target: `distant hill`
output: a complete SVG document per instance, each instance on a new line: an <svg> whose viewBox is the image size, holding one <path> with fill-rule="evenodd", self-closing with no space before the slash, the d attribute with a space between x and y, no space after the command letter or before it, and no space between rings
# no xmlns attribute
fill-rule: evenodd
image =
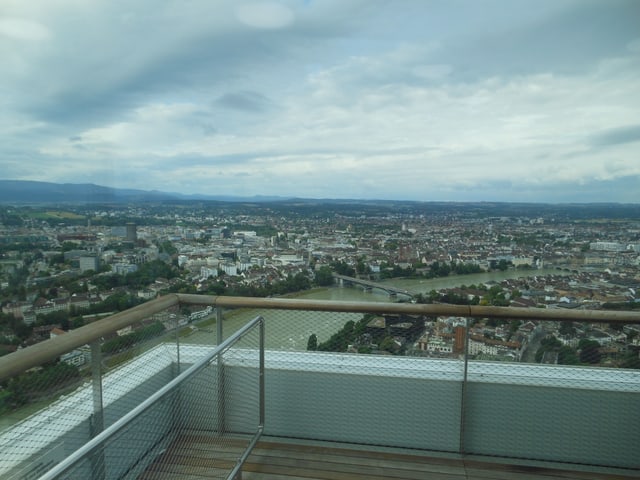
<svg viewBox="0 0 640 480"><path fill-rule="evenodd" d="M269 197L265 196L245 197L193 195L186 195L156 191L112 188L93 184L73 184L67 183L63 184L47 182L12 180L0 180L0 203L15 203L28 204L51 203L111 203L154 202L162 201L191 200L244 201L262 202L282 200L282 197Z"/></svg>
<svg viewBox="0 0 640 480"><path fill-rule="evenodd" d="M93 184L62 184L46 182L11 180L0 180L0 205L78 204L141 204L145 203L188 204L192 202L234 204L246 211L253 209L258 215L266 204L273 210L284 212L296 211L304 215L326 215L337 214L354 216L386 214L428 215L438 211L441 215L463 215L469 218L522 218L554 217L558 220L603 218L612 219L640 219L640 204L596 203L563 203L473 202L412 201L373 199L319 199L271 196L236 197L232 196L184 195L179 193L112 188Z"/></svg>

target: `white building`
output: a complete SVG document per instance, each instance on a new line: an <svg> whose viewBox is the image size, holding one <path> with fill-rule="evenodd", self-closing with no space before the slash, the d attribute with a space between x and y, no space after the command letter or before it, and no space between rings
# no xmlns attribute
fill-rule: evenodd
<svg viewBox="0 0 640 480"><path fill-rule="evenodd" d="M230 263L224 263L219 265L223 272L224 271L226 275L233 276L237 276L238 274L238 269L236 264Z"/></svg>
<svg viewBox="0 0 640 480"><path fill-rule="evenodd" d="M590 243L590 250L599 251L621 252L626 250L626 246L618 242L604 242L600 241L598 242L594 242Z"/></svg>
<svg viewBox="0 0 640 480"><path fill-rule="evenodd" d="M121 263L117 263L112 265L112 272L121 275L126 275L126 274L135 272L138 270L138 266L134 264Z"/></svg>
<svg viewBox="0 0 640 480"><path fill-rule="evenodd" d="M209 267L202 266L200 269L200 278L205 279L207 279L211 277L215 277L214 278L218 276L218 269Z"/></svg>

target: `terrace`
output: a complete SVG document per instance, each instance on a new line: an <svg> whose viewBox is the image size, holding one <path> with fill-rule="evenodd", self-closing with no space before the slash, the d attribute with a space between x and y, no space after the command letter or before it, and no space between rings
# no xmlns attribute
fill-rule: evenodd
<svg viewBox="0 0 640 480"><path fill-rule="evenodd" d="M24 384L25 371L55 362L61 356L87 345L92 355L78 375L48 377L51 383L37 392L19 391L42 407L0 432L0 476L4 478L187 479L218 478L361 479L404 478L463 479L636 478L640 473L639 418L640 372L636 370L473 360L466 349L453 359L305 351L299 344L309 331L332 330L365 314L409 317L417 321L438 316L456 316L467 322L467 339L471 319L486 318L544 321L631 325L640 323L640 313L626 312L508 308L433 304L363 303L186 295L168 295L28 348L0 358L0 379L8 390ZM213 317L196 326L183 321L188 311L213 306ZM154 326L160 322L165 327L160 334Z"/></svg>

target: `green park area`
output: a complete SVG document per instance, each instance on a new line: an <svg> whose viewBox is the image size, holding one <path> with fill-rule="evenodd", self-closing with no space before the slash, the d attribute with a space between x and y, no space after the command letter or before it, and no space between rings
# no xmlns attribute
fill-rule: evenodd
<svg viewBox="0 0 640 480"><path fill-rule="evenodd" d="M62 210L33 210L27 214L27 216L36 219L48 221L49 220L57 220L61 221L70 220L78 220L86 218L84 215Z"/></svg>

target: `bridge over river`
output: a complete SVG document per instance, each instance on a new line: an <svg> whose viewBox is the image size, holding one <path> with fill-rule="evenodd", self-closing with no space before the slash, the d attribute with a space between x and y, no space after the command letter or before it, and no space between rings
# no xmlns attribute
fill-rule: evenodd
<svg viewBox="0 0 640 480"><path fill-rule="evenodd" d="M333 276L335 280L342 284L360 285L366 289L377 289L382 290L392 296L403 295L413 299L416 295L414 292L384 284L382 284L367 280L334 273Z"/></svg>

